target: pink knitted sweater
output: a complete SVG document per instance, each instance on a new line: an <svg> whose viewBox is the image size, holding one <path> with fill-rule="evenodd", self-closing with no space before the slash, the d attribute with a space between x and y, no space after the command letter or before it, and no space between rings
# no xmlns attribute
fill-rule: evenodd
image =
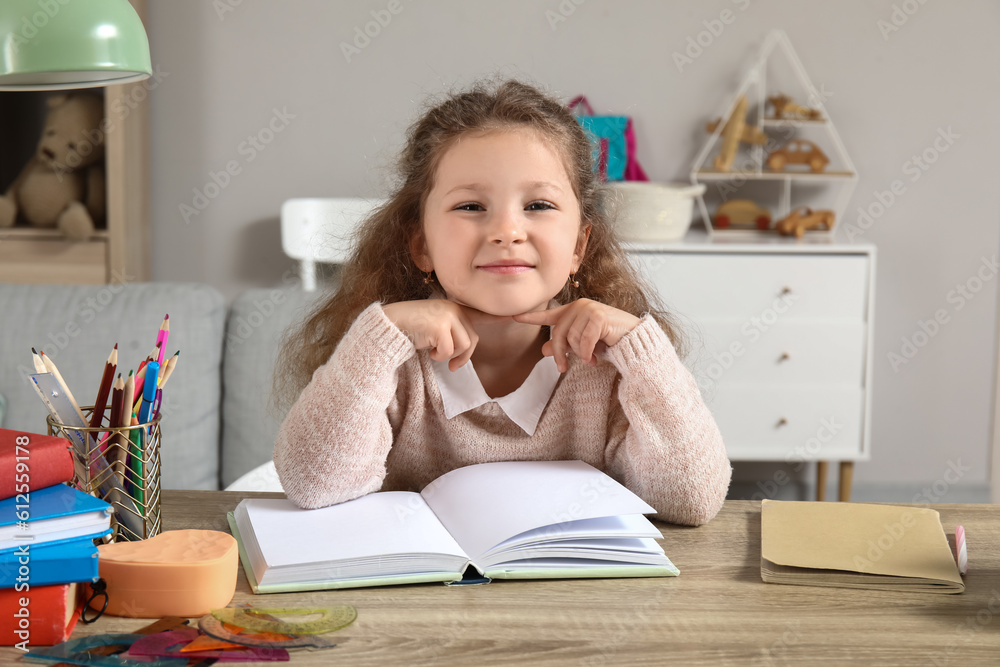
<svg viewBox="0 0 1000 667"><path fill-rule="evenodd" d="M669 339L650 316L608 350L595 368L570 355L569 370L560 378L533 434L529 436L492 401L447 420L427 350L416 351L408 338L385 316L380 304L374 303L361 313L326 364L318 368L282 423L275 446L274 462L287 497L302 508L324 507L380 490L418 490L451 469L478 463L514 460L582 460L614 477L657 509L657 518L677 524L698 525L712 519L722 506L729 485L731 469L720 433L691 375L680 362Z"/></svg>

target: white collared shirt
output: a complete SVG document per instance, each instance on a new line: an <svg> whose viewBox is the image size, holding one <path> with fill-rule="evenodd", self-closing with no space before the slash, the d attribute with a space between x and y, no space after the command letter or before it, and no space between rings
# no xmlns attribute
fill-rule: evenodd
<svg viewBox="0 0 1000 667"><path fill-rule="evenodd" d="M496 402L509 418L529 435L533 434L560 376L553 357L543 357L535 366L523 384L512 393L494 399L488 396L475 371L471 360L454 372L449 370L448 362L430 361L441 396L446 418L451 418L490 402Z"/></svg>

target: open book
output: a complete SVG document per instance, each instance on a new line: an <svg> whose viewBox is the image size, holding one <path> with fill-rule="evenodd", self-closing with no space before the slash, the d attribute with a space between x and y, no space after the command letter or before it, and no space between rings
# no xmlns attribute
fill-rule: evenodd
<svg viewBox="0 0 1000 667"><path fill-rule="evenodd" d="M965 588L937 511L920 507L853 503L794 502L763 500L761 514L762 549L761 572L763 582L915 592L961 593Z"/></svg>
<svg viewBox="0 0 1000 667"><path fill-rule="evenodd" d="M656 512L653 507L602 472L580 461L528 461L485 463L453 470L428 485L422 492L380 492L322 509L302 510L285 499L244 499L229 518L248 580L255 594L424 582L456 582L470 567L486 578L555 578L675 576L679 573L656 541L662 534L643 514Z"/></svg>

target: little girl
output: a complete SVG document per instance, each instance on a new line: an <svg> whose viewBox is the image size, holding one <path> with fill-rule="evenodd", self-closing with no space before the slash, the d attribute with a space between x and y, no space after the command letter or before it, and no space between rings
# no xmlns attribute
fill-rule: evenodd
<svg viewBox="0 0 1000 667"><path fill-rule="evenodd" d="M709 521L721 508L732 473L719 431L692 378L675 353L673 328L654 308L618 243L602 206L587 137L567 108L528 85L508 80L493 91L481 86L443 101L410 128L400 162L402 183L388 202L372 213L359 231L353 255L343 268L341 286L284 345L277 368L290 371L278 384L297 397L280 428L273 459L286 495L299 507L315 508L346 501L378 490L418 490L449 470L477 463L508 460L582 460L610 474L653 506L659 519L693 526Z"/></svg>

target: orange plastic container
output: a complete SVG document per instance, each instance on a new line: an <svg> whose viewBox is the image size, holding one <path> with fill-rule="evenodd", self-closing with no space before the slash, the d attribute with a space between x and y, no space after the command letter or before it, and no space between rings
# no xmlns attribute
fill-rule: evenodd
<svg viewBox="0 0 1000 667"><path fill-rule="evenodd" d="M229 534L217 531L187 529L163 532L147 540L99 545L99 573L106 583L108 598L106 613L117 616L141 618L158 618L166 616L201 617L213 609L227 606L234 595L238 570L238 548L236 540ZM97 610L103 603L103 595L90 603Z"/></svg>

